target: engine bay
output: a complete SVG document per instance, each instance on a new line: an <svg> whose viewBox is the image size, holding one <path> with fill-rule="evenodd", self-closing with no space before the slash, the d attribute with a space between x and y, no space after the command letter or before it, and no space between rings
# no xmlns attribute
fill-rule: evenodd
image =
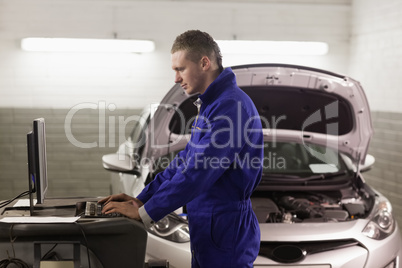
<svg viewBox="0 0 402 268"><path fill-rule="evenodd" d="M364 192L349 189L345 191L334 191L322 193L300 192L257 192L251 198L253 209L257 217L259 223L292 223L315 222L341 222L354 220L367 217L372 207L372 198Z"/></svg>

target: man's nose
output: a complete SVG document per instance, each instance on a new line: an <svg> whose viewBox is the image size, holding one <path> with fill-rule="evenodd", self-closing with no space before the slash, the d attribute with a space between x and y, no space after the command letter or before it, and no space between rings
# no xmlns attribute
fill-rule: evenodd
<svg viewBox="0 0 402 268"><path fill-rule="evenodd" d="M175 76L175 83L179 83L183 80L182 79L179 73L176 73Z"/></svg>

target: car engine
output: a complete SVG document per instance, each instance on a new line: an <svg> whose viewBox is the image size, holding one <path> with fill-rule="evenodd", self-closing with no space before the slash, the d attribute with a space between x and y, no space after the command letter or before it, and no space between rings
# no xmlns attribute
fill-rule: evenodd
<svg viewBox="0 0 402 268"><path fill-rule="evenodd" d="M293 192L279 193L277 192L268 197L255 196L251 198L253 209L258 219L259 223L290 223L313 222L343 222L365 217L371 207L369 199L356 194L346 197L334 197L334 194L327 195L323 194Z"/></svg>

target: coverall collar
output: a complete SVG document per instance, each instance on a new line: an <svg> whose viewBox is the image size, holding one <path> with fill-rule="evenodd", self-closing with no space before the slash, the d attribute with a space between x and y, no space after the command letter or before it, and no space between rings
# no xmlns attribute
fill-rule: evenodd
<svg viewBox="0 0 402 268"><path fill-rule="evenodd" d="M211 83L203 94L199 96L199 98L201 100L201 104L202 103L208 104L215 100L222 92L228 88L232 88L236 84L236 80L235 75L230 67L224 69L216 79Z"/></svg>

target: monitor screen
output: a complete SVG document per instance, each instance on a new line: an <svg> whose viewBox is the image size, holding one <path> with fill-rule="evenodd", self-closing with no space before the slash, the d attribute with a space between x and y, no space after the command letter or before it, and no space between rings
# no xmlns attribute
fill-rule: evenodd
<svg viewBox="0 0 402 268"><path fill-rule="evenodd" d="M28 160L28 169L29 185L31 204L31 213L33 208L32 199L32 193L36 193L36 199L38 204L43 204L46 194L48 186L47 173L47 166L46 145L45 122L44 118L38 118L33 121L33 126L32 131L27 134Z"/></svg>

